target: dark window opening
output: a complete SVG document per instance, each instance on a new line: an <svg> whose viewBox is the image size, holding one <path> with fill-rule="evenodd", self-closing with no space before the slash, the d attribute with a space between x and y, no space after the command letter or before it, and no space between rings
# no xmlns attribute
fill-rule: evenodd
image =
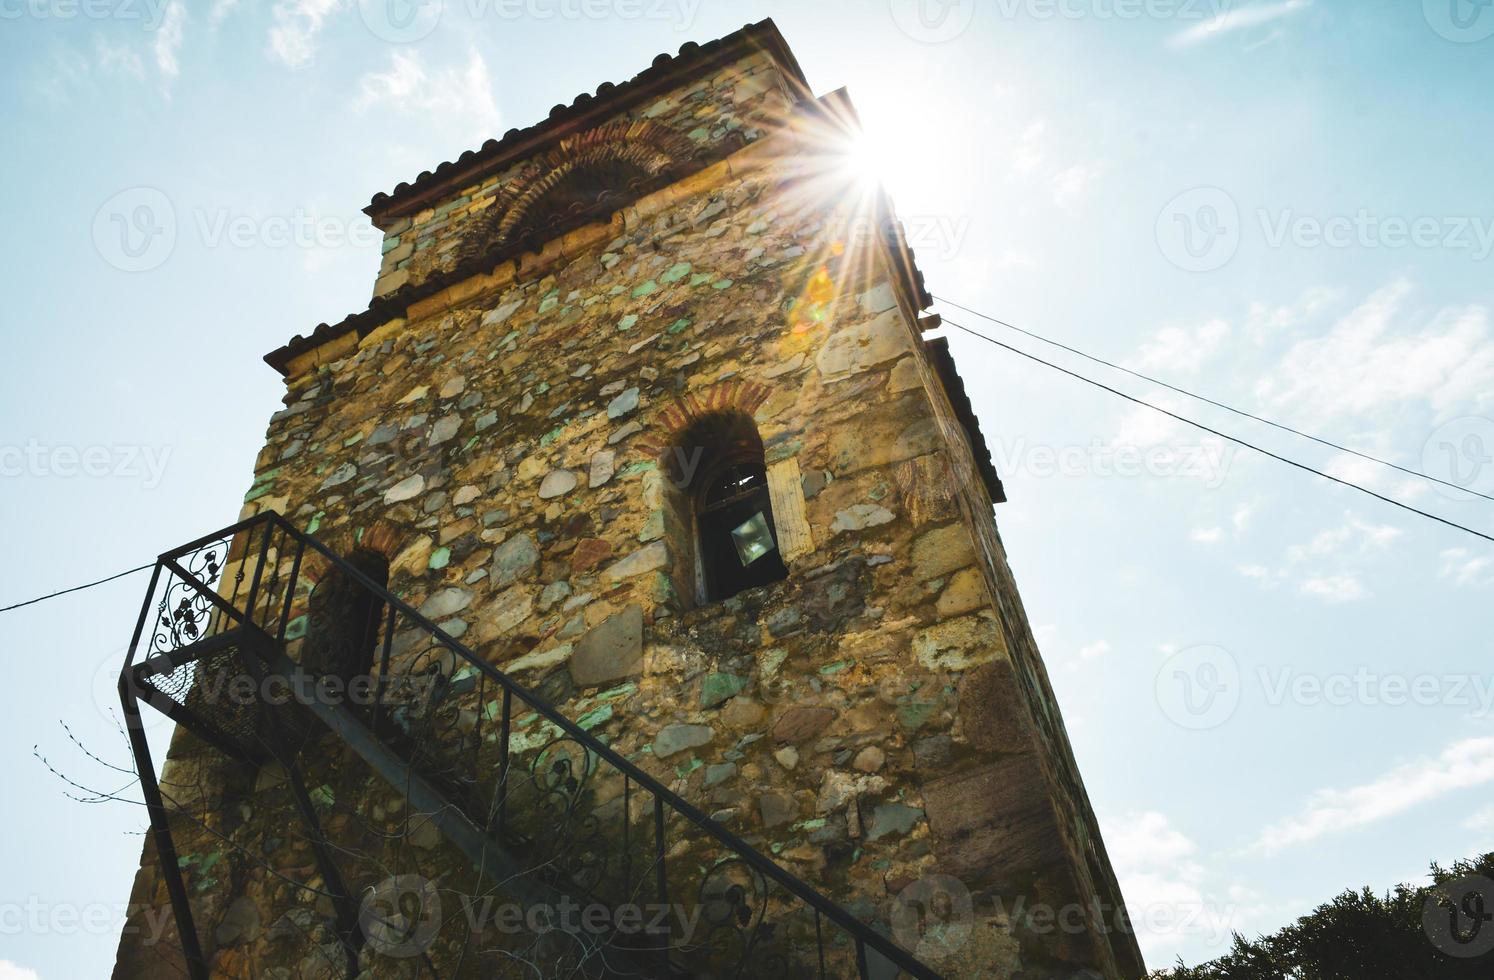
<svg viewBox="0 0 1494 980"><path fill-rule="evenodd" d="M683 468L694 462L686 487L694 515L698 575L704 601L716 601L786 578L788 573L779 552L761 440L746 416L722 416L699 421L687 434L678 453L677 465Z"/></svg>
<svg viewBox="0 0 1494 980"><path fill-rule="evenodd" d="M302 663L314 675L333 675L347 682L371 674L385 604L380 596L335 566L315 587L309 599L308 627ZM346 561L382 588L388 587L389 562L379 553L358 549Z"/></svg>

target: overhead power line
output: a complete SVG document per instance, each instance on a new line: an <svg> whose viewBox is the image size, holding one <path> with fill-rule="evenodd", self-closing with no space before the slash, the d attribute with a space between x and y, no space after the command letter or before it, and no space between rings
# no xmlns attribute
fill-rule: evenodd
<svg viewBox="0 0 1494 980"><path fill-rule="evenodd" d="M1482 539L1494 544L1494 537L1381 494L1355 483L1278 454L1168 410L1153 403L1124 392L955 322L945 317L942 322L968 334L1134 403L1151 409L1178 421L1296 468L1358 491L1388 504Z"/></svg>
<svg viewBox="0 0 1494 980"><path fill-rule="evenodd" d="M936 300L977 316L1031 338L1074 354L1091 361L1246 418L1415 477L1424 479L1492 501L1494 497L1411 468L1371 455L1246 411L1091 354L1079 349L1043 336L944 297L935 295Z"/></svg>
<svg viewBox="0 0 1494 980"><path fill-rule="evenodd" d="M153 567L154 563L150 563L96 581L66 589L23 602L0 608L0 613L6 612L45 601L49 599L98 586Z"/></svg>
<svg viewBox="0 0 1494 980"><path fill-rule="evenodd" d="M1491 542L1494 537L1380 494L1354 482L1334 476L1217 430L1002 342L946 318L943 322L963 332L1191 426L1307 472L1366 494L1391 505ZM1376 457L1234 407L1053 340L947 298L935 295L936 300L1031 338L1074 354L1083 358L1244 417L1413 476L1425 479L1493 501L1494 497ZM153 567L150 563L102 579L1 608L0 614L108 583Z"/></svg>

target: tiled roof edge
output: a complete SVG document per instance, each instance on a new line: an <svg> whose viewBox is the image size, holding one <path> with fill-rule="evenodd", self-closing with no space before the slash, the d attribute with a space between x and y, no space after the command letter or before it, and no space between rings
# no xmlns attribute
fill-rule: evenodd
<svg viewBox="0 0 1494 980"><path fill-rule="evenodd" d="M443 162L432 171L422 172L413 182L400 182L391 193L377 193L364 210L377 224L417 211L451 190L479 179L515 160L531 156L555 140L598 123L677 85L681 79L718 64L730 62L754 50L768 53L790 81L807 90L807 82L799 64L772 20L766 19L722 38L704 43L686 42L675 56L663 53L655 58L650 67L624 83L603 83L594 94L581 93L568 105L556 105L544 121L524 129L511 129L500 139L490 139L478 149L465 151L456 161Z"/></svg>

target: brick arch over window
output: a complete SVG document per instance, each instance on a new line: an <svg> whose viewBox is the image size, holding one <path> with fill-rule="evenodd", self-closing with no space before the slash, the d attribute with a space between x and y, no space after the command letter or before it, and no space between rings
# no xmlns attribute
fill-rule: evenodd
<svg viewBox="0 0 1494 980"><path fill-rule="evenodd" d="M635 448L655 463L661 492L657 495L676 597L688 606L718 600L781 580L789 574L780 549L764 444L753 417L772 393L766 386L737 378L680 397L657 411L650 429L658 435L638 442Z"/></svg>
<svg viewBox="0 0 1494 980"><path fill-rule="evenodd" d="M378 518L362 530L361 534L351 530L343 530L322 542L327 548L340 556L346 557L360 551L371 553L380 557L391 566L396 556L410 537L410 532L401 526L384 518ZM331 563L319 553L309 549L303 560L301 576L312 590L323 580L332 568Z"/></svg>
<svg viewBox="0 0 1494 980"><path fill-rule="evenodd" d="M633 199L677 179L699 148L693 141L670 128L649 120L612 122L563 140L529 165L502 189L493 205L482 213L464 237L459 254L463 260L518 246L535 245L581 223L612 213Z"/></svg>
<svg viewBox="0 0 1494 980"><path fill-rule="evenodd" d="M667 470L674 462L672 458L681 441L695 424L706 416L737 413L751 419L771 395L771 389L760 383L739 379L731 379L679 397L656 411L651 429L658 435L640 440L636 445L639 451L645 453Z"/></svg>
<svg viewBox="0 0 1494 980"><path fill-rule="evenodd" d="M387 610L382 597L316 552L305 559L303 573L311 587L306 602L307 628L299 662L314 674L335 675L347 683L372 671L380 630ZM327 543L330 549L380 587L387 588L394 558L407 532L387 520L377 519L358 535L344 531Z"/></svg>

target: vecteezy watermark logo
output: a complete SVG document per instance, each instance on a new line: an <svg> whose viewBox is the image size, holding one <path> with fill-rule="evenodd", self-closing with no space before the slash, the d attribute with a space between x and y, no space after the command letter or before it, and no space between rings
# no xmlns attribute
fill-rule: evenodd
<svg viewBox="0 0 1494 980"><path fill-rule="evenodd" d="M165 194L156 188L134 187L122 191L105 201L96 213L92 225L93 242L100 256L113 267L125 272L142 272L158 267L170 257L175 246L177 234L177 221L174 207Z"/></svg>
<svg viewBox="0 0 1494 980"><path fill-rule="evenodd" d="M0 904L0 936L117 936L122 932L127 935L143 937L141 945L149 947L162 940L174 918L170 905L157 906L117 903L48 903L32 895L23 902L9 901Z"/></svg>
<svg viewBox="0 0 1494 980"><path fill-rule="evenodd" d="M94 704L99 716L112 724L120 724L122 708L119 689L119 683L127 652L123 647L112 651L100 661L93 674L90 688ZM139 728L148 731L172 724L172 719L162 710L141 711L139 718ZM154 689L131 683L131 687L137 697L144 699L149 704L163 707L165 703L152 700Z"/></svg>
<svg viewBox="0 0 1494 980"><path fill-rule="evenodd" d="M1287 703L1307 708L1360 706L1397 708L1411 706L1423 708L1444 707L1466 708L1473 717L1485 718L1494 713L1494 674L1381 674L1362 666L1353 672L1319 673L1300 672L1290 666L1274 669L1262 665L1257 671L1265 705L1275 708Z"/></svg>
<svg viewBox="0 0 1494 980"><path fill-rule="evenodd" d="M444 11L444 0L359 0L358 7L360 16L368 30L382 40L392 43L408 43L420 40L435 30Z"/></svg>
<svg viewBox="0 0 1494 980"><path fill-rule="evenodd" d="M1143 476L1162 479L1189 479L1201 481L1207 489L1217 489L1225 482L1236 454L1231 448L1220 444L1138 446L1110 443L1095 438L1088 446L1074 444L1065 446L1030 444L1021 439L1009 441L996 438L991 445L991 454L1000 473L1019 475L1032 479L1071 478L1138 478Z"/></svg>
<svg viewBox="0 0 1494 980"><path fill-rule="evenodd" d="M968 216L940 215L910 215L899 218L903 237L908 246L919 255L948 259L955 258L963 247L973 220ZM845 232L845 245L858 250L871 248L888 239L890 229L887 224L870 217L859 216L847 224Z"/></svg>
<svg viewBox="0 0 1494 980"><path fill-rule="evenodd" d="M1494 952L1494 881L1480 875L1472 875L1456 881L1437 886L1429 897L1424 908L1423 925L1425 933L1435 946L1444 953L1457 959L1474 959Z"/></svg>
<svg viewBox="0 0 1494 980"><path fill-rule="evenodd" d="M1260 208L1257 216L1266 245L1274 250L1290 246L1303 249L1329 248L1334 249L1399 250L1409 248L1467 252L1476 261L1486 261L1494 252L1494 220L1478 215L1419 215L1411 216L1377 213L1363 207L1351 214L1317 215L1301 214L1290 208L1273 210Z"/></svg>
<svg viewBox="0 0 1494 980"><path fill-rule="evenodd" d="M49 445L30 438L24 445L0 443L0 478L30 477L38 479L59 478L126 479L139 481L145 490L154 490L162 482L171 452L170 446L116 445Z"/></svg>
<svg viewBox="0 0 1494 980"><path fill-rule="evenodd" d="M1217 20L1228 14L1232 0L995 0L994 8L1003 19L1012 19L1021 16L1040 21L1059 19L1072 20L1129 21L1145 19L1186 21Z"/></svg>
<svg viewBox="0 0 1494 980"><path fill-rule="evenodd" d="M675 941L690 945L701 924L705 903L688 908L679 904L620 904L615 906L597 902L583 904L563 895L555 902L499 902L497 895L463 895L449 891L447 896L455 898L459 911L452 912L451 921L463 921L470 934L495 932L505 935L543 936L560 931L589 949L599 950L619 937L636 937L640 943L659 949ZM441 899L434 882L415 874L401 874L386 879L365 892L360 907L359 921L373 951L390 958L408 958L420 955L430 947L443 925Z"/></svg>
<svg viewBox="0 0 1494 980"><path fill-rule="evenodd" d="M1444 38L1459 43L1474 43L1494 36L1494 0L1423 0L1424 15L1431 27Z"/></svg>
<svg viewBox="0 0 1494 980"><path fill-rule="evenodd" d="M1427 441L1423 450L1423 468L1429 475L1470 492L1465 493L1443 484L1435 485L1440 494L1456 501L1468 501L1473 493L1494 494L1494 420L1481 417L1464 417L1449 422L1438 428Z"/></svg>
<svg viewBox="0 0 1494 980"><path fill-rule="evenodd" d="M1180 194L1165 205L1158 216L1155 228L1155 238L1164 257L1178 268L1192 272L1209 272L1221 268L1233 259L1240 246L1242 229L1239 208L1232 196L1217 187L1200 187Z"/></svg>
<svg viewBox="0 0 1494 980"><path fill-rule="evenodd" d="M1204 645L1190 647L1174 653L1163 664L1155 677L1155 693L1160 708L1169 719L1181 727L1193 730L1205 730L1218 727L1230 719L1239 706L1242 688L1238 663L1229 652L1220 647Z"/></svg>
<svg viewBox="0 0 1494 980"><path fill-rule="evenodd" d="M958 879L943 875L930 875L905 886L894 899L890 917L894 937L901 947L912 951L918 959L928 962L936 962L956 951L967 941L973 929L974 915L972 898L967 888Z"/></svg>
<svg viewBox="0 0 1494 980"><path fill-rule="evenodd" d="M912 39L927 44L940 44L956 39L968 29L974 19L976 0L889 0L892 18L899 28Z"/></svg>
<svg viewBox="0 0 1494 980"><path fill-rule="evenodd" d="M671 22L678 32L693 27L702 0L358 0L360 16L371 33L383 40L395 43L409 43L426 37L437 27L448 3L459 5L470 20L593 21L610 20L646 20Z"/></svg>
<svg viewBox="0 0 1494 980"><path fill-rule="evenodd" d="M351 248L372 250L382 242L382 235L365 217L314 213L298 207L287 213L258 214L238 213L229 208L198 206L184 209L179 220L176 207L165 194L154 188L136 187L112 196L96 213L91 230L96 250L108 264L125 272L142 272L161 266L173 253L179 234L196 235L195 244L205 249L232 248L298 249L307 251Z"/></svg>
<svg viewBox="0 0 1494 980"><path fill-rule="evenodd" d="M400 874L386 879L366 891L360 904L359 924L373 951L389 958L409 958L420 955L428 949L438 934L441 923L441 898L434 883L418 874Z"/></svg>
<svg viewBox="0 0 1494 980"><path fill-rule="evenodd" d="M140 20L144 30L153 31L160 27L164 20L163 12L168 0L0 0L0 20L32 19L66 21L78 19L99 20Z"/></svg>

